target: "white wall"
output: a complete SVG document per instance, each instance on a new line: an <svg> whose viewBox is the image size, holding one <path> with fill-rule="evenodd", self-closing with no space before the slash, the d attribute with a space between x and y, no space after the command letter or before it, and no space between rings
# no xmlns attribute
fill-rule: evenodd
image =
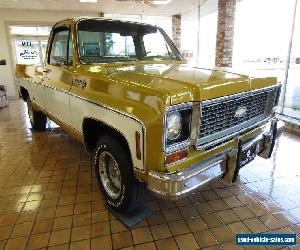
<svg viewBox="0 0 300 250"><path fill-rule="evenodd" d="M12 65L12 54L10 42L10 36L8 32L8 24L46 24L53 24L59 20L71 17L80 16L97 16L97 13L72 12L46 11L15 10L9 9L0 9L0 60L5 59L8 64L4 66L0 65L0 84L5 84L8 88L8 97L16 97L17 94L14 83L14 65Z"/></svg>

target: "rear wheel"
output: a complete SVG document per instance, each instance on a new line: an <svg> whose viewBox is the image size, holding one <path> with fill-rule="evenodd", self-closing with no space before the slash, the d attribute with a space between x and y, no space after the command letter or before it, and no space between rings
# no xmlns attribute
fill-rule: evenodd
<svg viewBox="0 0 300 250"><path fill-rule="evenodd" d="M47 119L46 115L39 111L34 110L33 106L31 101L29 97L27 100L28 114L32 128L35 130L44 130L46 129L46 125Z"/></svg>
<svg viewBox="0 0 300 250"><path fill-rule="evenodd" d="M133 172L133 168L130 157L122 144L113 137L108 135L103 135L98 141L97 147L94 152L94 160L93 162L99 187L103 194L109 206L120 212L129 212L133 211L142 205L146 194L146 188L144 183L138 181L135 177Z"/></svg>

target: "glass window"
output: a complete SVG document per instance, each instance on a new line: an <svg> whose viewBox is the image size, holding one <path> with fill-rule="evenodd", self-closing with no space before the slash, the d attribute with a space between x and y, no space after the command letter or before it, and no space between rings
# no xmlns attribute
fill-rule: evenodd
<svg viewBox="0 0 300 250"><path fill-rule="evenodd" d="M158 28L154 26L135 23L128 23L117 21L111 21L91 19L79 21L78 28L79 52L81 61L88 64L93 63L118 62L126 61L147 60L182 60L180 55L165 33Z"/></svg>
<svg viewBox="0 0 300 250"><path fill-rule="evenodd" d="M51 50L49 59L49 63L53 65L60 65L62 64L67 65L72 63L73 59L73 48L72 44L71 39L69 41L69 33L70 33L68 29L60 29L56 31L54 31L54 34L51 46ZM68 60L68 56L69 54L69 58Z"/></svg>
<svg viewBox="0 0 300 250"><path fill-rule="evenodd" d="M16 35L24 35L29 36L27 35L44 36L49 36L49 35L51 31L51 26L27 26L21 25L23 26L10 26L10 33Z"/></svg>
<svg viewBox="0 0 300 250"><path fill-rule="evenodd" d="M286 69L288 53L294 9L294 1L276 0L244 0L237 3L235 21L234 40L233 65L238 71L255 76L263 77L272 76L277 77L278 81L283 84L287 81L285 96L283 90L280 98L278 112L293 118L300 118L300 45L300 14L299 0L297 8L292 47L289 64L288 78L286 80ZM269 10L272 5L272 11ZM255 18L252 17L255 12Z"/></svg>
<svg viewBox="0 0 300 250"><path fill-rule="evenodd" d="M284 114L294 118L300 119L300 45L299 47L300 41L300 5L298 1L296 13L295 23L291 51L289 65L287 82L286 91L285 102L282 104L284 105L283 112Z"/></svg>
<svg viewBox="0 0 300 250"><path fill-rule="evenodd" d="M249 75L265 77L266 76L276 76L280 82L284 82L286 60L287 56L287 51L290 33L289 27L291 26L291 18L293 7L293 1L277 0L244 0L237 3L235 21L233 55L233 66L239 71ZM273 11L269 11L271 5ZM255 13L255 18L253 18L253 13Z"/></svg>
<svg viewBox="0 0 300 250"><path fill-rule="evenodd" d="M197 8L195 8L182 15L181 32L181 51L184 58L188 63L195 64L198 62L197 53L197 49L198 37L197 39L198 31L197 12Z"/></svg>
<svg viewBox="0 0 300 250"><path fill-rule="evenodd" d="M135 49L133 40L131 36L122 36L118 33L99 32L83 31L79 31L80 47L80 54L86 58L91 57L96 57L94 58L101 57L136 57Z"/></svg>
<svg viewBox="0 0 300 250"><path fill-rule="evenodd" d="M146 58L149 59L153 58L154 59L160 59L158 58L165 59L176 59L176 57L172 51L170 47L160 32L155 32L157 33L152 33L144 35L143 38L144 45L146 54Z"/></svg>
<svg viewBox="0 0 300 250"><path fill-rule="evenodd" d="M131 36L121 36L120 34L116 33L105 33L104 38L105 36L105 54L109 56L136 56L133 40Z"/></svg>
<svg viewBox="0 0 300 250"><path fill-rule="evenodd" d="M194 65L195 64L201 67L214 67L215 65L216 36L217 35L218 1L203 1L199 10L198 11L198 6L195 8L188 11L182 15L182 35L181 50L184 57L187 62Z"/></svg>

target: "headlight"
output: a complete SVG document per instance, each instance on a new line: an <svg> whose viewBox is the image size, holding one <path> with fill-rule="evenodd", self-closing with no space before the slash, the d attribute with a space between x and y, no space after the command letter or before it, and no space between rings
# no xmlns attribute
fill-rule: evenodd
<svg viewBox="0 0 300 250"><path fill-rule="evenodd" d="M182 104L175 105L168 108L165 113L164 124L164 133L163 138L164 142L163 146L166 153L169 153L177 151L181 149L187 148L190 143L189 137L190 138L191 123L192 109L192 103L184 103Z"/></svg>
<svg viewBox="0 0 300 250"><path fill-rule="evenodd" d="M182 117L180 113L176 111L174 111L167 116L167 139L172 141L178 139L182 130Z"/></svg>

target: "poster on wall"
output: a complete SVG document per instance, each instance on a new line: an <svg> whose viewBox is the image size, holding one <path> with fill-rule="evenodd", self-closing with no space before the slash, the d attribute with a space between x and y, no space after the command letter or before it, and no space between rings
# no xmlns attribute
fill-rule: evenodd
<svg viewBox="0 0 300 250"><path fill-rule="evenodd" d="M24 40L17 40L15 43L16 50L17 62L19 64L32 64L36 65L40 64L39 47L38 41Z"/></svg>

